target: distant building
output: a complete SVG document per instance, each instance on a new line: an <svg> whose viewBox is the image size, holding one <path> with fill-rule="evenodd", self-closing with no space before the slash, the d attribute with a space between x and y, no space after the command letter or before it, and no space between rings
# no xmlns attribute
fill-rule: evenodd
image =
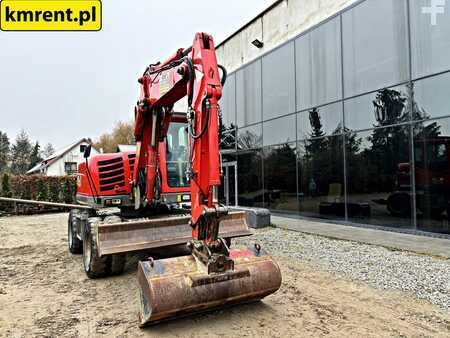
<svg viewBox="0 0 450 338"><path fill-rule="evenodd" d="M64 148L57 151L28 171L27 174L40 174L48 176L58 176L73 175L77 174L78 164L82 163L84 160L83 154L87 146L93 142L89 139L84 138ZM96 149L92 148L91 152L91 156L99 153Z"/></svg>

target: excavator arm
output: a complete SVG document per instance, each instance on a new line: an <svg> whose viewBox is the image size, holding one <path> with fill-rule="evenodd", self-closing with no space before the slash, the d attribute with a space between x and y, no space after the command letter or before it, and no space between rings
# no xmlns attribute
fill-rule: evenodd
<svg viewBox="0 0 450 338"><path fill-rule="evenodd" d="M138 272L141 295L141 307L140 316L142 325L227 304L232 304L260 299L278 289L281 282L281 275L278 266L260 247L230 250L225 240L218 236L220 219L227 215L228 209L219 203L218 193L221 182L221 169L219 147L219 102L226 77L226 70L217 64L213 38L205 33L197 33L191 48L180 49L166 61L148 66L140 80L141 94L135 110L136 114L135 135L137 143L137 149L133 181L136 208L141 208L154 199L159 154L157 144L166 137L168 128L174 116L173 105L186 96L188 103L187 116L190 139L190 158L187 173L190 182L192 239L187 243L192 255L184 257L140 262ZM245 222L245 218L239 218L234 222Z"/></svg>
<svg viewBox="0 0 450 338"><path fill-rule="evenodd" d="M221 183L221 169L219 151L219 100L222 94L222 86L226 79L226 72L223 66L221 75L217 63L213 40L210 36L204 33L197 33L192 46L185 50L180 49L171 57L163 63L149 66L139 80L141 87L141 95L136 108L135 137L137 141L137 149L133 182L135 189L136 208L142 207L154 199L156 178L158 171L158 142L164 139L167 135L168 128L173 118L173 105L187 95L188 106L187 117L189 125L190 143L190 160L187 174L190 180L191 200L191 225L193 229L192 238L196 241L202 241L206 243L192 242L192 249L199 252L199 256L207 263L205 256L209 250L199 250L199 248L207 249L204 244L213 252L219 249L227 256L227 249L218 238L220 216L227 215L227 209L219 204L218 189Z"/></svg>

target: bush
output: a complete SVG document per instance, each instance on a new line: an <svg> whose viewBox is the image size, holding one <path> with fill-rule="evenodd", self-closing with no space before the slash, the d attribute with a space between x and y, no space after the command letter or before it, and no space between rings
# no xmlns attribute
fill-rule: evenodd
<svg viewBox="0 0 450 338"><path fill-rule="evenodd" d="M1 196L4 197L11 197L12 195L10 183L10 179L9 175L5 173L4 175L3 173L1 184Z"/></svg>
<svg viewBox="0 0 450 338"><path fill-rule="evenodd" d="M74 203L76 191L76 177L71 176L61 177L51 177L36 175L23 176L25 175L11 176L5 173L1 179L1 196L32 200L48 201L60 203ZM1 209L12 210L14 206L11 204L2 203ZM31 210L27 206L26 210Z"/></svg>

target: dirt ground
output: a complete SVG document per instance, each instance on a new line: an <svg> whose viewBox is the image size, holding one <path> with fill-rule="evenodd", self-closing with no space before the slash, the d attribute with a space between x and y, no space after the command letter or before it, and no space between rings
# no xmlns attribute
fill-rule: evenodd
<svg viewBox="0 0 450 338"><path fill-rule="evenodd" d="M366 285L345 280L315 269L301 261L277 257L283 274L283 284L279 291L261 302L239 306L211 313L170 322L141 330L137 326L137 304L136 259L129 259L125 275L101 280L88 280L82 269L81 256L69 255L66 243L66 230L67 214L52 214L48 215L0 218L0 336L11 337L29 336L68 337L106 336L129 337L194 337L213 336L230 337L253 336L296 337L315 336L362 336L366 337L399 336L417 337L424 336L450 337L450 315L430 304L413 298L408 294L375 290Z"/></svg>

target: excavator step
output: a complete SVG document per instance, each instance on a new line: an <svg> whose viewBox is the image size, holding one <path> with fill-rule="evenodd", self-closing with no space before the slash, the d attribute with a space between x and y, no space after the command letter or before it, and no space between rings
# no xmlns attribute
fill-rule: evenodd
<svg viewBox="0 0 450 338"><path fill-rule="evenodd" d="M189 224L190 216L170 216L168 217L162 217L141 221L135 221L106 224L99 224L97 232L97 243L99 256L140 251L183 244L187 243L192 237L192 229ZM247 225L244 212L232 212L220 220L219 235L223 238L231 238L247 236L252 234Z"/></svg>
<svg viewBox="0 0 450 338"><path fill-rule="evenodd" d="M192 255L151 261L140 261L138 267L138 280L140 288L140 305L139 318L141 327L184 316L242 303L257 301L277 291L281 284L281 273L277 264L263 249L249 248L230 249L230 256L234 261L234 270L222 273L206 273Z"/></svg>

